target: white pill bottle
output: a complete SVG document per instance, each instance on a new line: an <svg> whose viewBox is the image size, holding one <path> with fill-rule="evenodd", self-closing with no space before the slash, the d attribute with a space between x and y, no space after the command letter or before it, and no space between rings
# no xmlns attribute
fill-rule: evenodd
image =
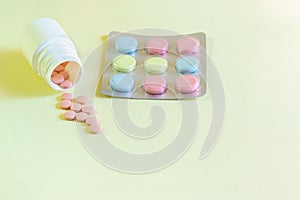
<svg viewBox="0 0 300 200"><path fill-rule="evenodd" d="M72 88L79 82L83 74L83 70L81 62L76 50L75 46L72 42L59 24L55 20L47 18L41 18L33 21L28 24L24 29L21 35L21 49L23 53L35 72L37 72L49 85L49 86L58 91L62 91L69 88L63 88L56 84L51 80L51 75L55 68L61 64L66 63L65 70L69 75L69 79L73 84Z"/></svg>

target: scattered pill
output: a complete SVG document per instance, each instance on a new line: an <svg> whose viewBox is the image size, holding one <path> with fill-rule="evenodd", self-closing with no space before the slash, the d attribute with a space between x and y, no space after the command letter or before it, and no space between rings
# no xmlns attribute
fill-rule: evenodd
<svg viewBox="0 0 300 200"><path fill-rule="evenodd" d="M134 70L136 66L136 62L135 58L129 55L120 55L113 59L113 63L112 65L115 70L119 72L130 72Z"/></svg>
<svg viewBox="0 0 300 200"><path fill-rule="evenodd" d="M61 72L66 68L62 65L58 65L54 70L57 72Z"/></svg>
<svg viewBox="0 0 300 200"><path fill-rule="evenodd" d="M83 107L82 108L82 112L89 114L87 115L94 114L94 107L92 106L85 106Z"/></svg>
<svg viewBox="0 0 300 200"><path fill-rule="evenodd" d="M70 100L62 100L60 103L60 107L63 109L69 109L71 107L72 103Z"/></svg>
<svg viewBox="0 0 300 200"><path fill-rule="evenodd" d="M134 38L130 36L122 36L118 38L117 38L115 42L115 46L116 50L120 52L120 53L124 53L128 54L133 53L137 50L138 44L137 40Z"/></svg>
<svg viewBox="0 0 300 200"><path fill-rule="evenodd" d="M77 114L73 111L68 110L68 112L67 110L64 114L64 118L67 120L74 120L76 115Z"/></svg>
<svg viewBox="0 0 300 200"><path fill-rule="evenodd" d="M145 70L150 73L153 74L161 74L167 71L168 66L168 62L165 58L159 57L150 57L144 62Z"/></svg>
<svg viewBox="0 0 300 200"><path fill-rule="evenodd" d="M145 79L143 84L145 92L149 94L157 95L162 94L166 91L167 87L167 83L165 78L162 76L150 76Z"/></svg>
<svg viewBox="0 0 300 200"><path fill-rule="evenodd" d="M89 125L93 124L98 123L98 120L96 116L88 116L86 120L86 123Z"/></svg>
<svg viewBox="0 0 300 200"><path fill-rule="evenodd" d="M131 75L125 74L117 74L113 76L112 76L110 80L110 85L113 90L119 92L128 92L132 90L134 86L134 80Z"/></svg>
<svg viewBox="0 0 300 200"><path fill-rule="evenodd" d="M73 96L72 93L65 93L61 95L61 100L59 103L61 108L64 109L71 109L66 111L63 115L64 119L68 120L70 121L75 120L79 122L85 122L88 126L88 131L93 134L99 133L103 131L98 120L96 116L91 114L94 114L94 107L92 106L86 105L88 106L83 106L84 103L85 105L88 101L88 97L83 95L78 96L76 99L77 103L72 103Z"/></svg>
<svg viewBox="0 0 300 200"><path fill-rule="evenodd" d="M148 41L146 44L146 49L149 54L158 55L163 55L167 53L169 44L167 40L162 38L153 38L149 40Z"/></svg>
<svg viewBox="0 0 300 200"><path fill-rule="evenodd" d="M52 81L56 84L60 84L61 83L65 81L63 80L65 80L63 75L59 74L57 74L52 77Z"/></svg>
<svg viewBox="0 0 300 200"><path fill-rule="evenodd" d="M80 122L83 122L87 119L88 115L89 114L82 112L78 112L80 113L76 113L76 120Z"/></svg>
<svg viewBox="0 0 300 200"><path fill-rule="evenodd" d="M197 52L198 52L200 45L199 40L196 39L196 38L184 36L178 40L176 45L178 53L183 54L193 54Z"/></svg>
<svg viewBox="0 0 300 200"><path fill-rule="evenodd" d="M194 73L198 71L199 63L199 59L193 56L183 56L185 57L178 58L176 61L176 69L179 73L184 74Z"/></svg>
<svg viewBox="0 0 300 200"><path fill-rule="evenodd" d="M81 95L76 98L76 102L82 104L83 105L88 103L89 99L87 96Z"/></svg>
<svg viewBox="0 0 300 200"><path fill-rule="evenodd" d="M73 86L73 82L70 80L64 80L60 85L60 87L65 89L70 88Z"/></svg>
<svg viewBox="0 0 300 200"><path fill-rule="evenodd" d="M82 105L79 103L73 103L70 107L71 110L75 112L80 112L82 108Z"/></svg>
<svg viewBox="0 0 300 200"><path fill-rule="evenodd" d="M191 93L197 90L199 86L199 80L196 76L190 75L181 75L183 76L178 76L175 81L175 89L179 92L184 94L187 93Z"/></svg>
<svg viewBox="0 0 300 200"><path fill-rule="evenodd" d="M72 93L64 93L61 95L61 99L64 100L72 100L73 98L73 97Z"/></svg>
<svg viewBox="0 0 300 200"><path fill-rule="evenodd" d="M102 131L102 129L99 123L94 123L96 124L91 124L88 128L90 133L94 134L99 133L103 132Z"/></svg>

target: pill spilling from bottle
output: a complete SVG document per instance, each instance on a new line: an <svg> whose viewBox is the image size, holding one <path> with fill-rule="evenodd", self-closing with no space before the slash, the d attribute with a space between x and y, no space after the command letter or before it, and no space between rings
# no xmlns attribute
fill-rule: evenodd
<svg viewBox="0 0 300 200"><path fill-rule="evenodd" d="M66 120L71 121L77 120L76 121L85 123L87 126L88 132L94 134L98 133L102 133L103 131L98 119L94 114L95 114L95 110L93 106L89 105L88 106L89 100L88 96L81 95L75 98L73 97L72 93L65 93L60 96L60 100L59 105L61 109L66 110L62 117Z"/></svg>
<svg viewBox="0 0 300 200"><path fill-rule="evenodd" d="M64 62L56 67L53 71L51 75L51 78L52 82L64 89L67 89L72 87L73 86L73 82L70 80L69 79L69 74L67 70L66 71L66 67L68 63L69 62Z"/></svg>

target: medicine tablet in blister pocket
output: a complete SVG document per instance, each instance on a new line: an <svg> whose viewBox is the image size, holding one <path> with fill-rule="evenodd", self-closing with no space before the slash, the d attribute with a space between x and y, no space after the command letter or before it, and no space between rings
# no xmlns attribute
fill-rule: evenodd
<svg viewBox="0 0 300 200"><path fill-rule="evenodd" d="M184 74L189 73L193 73L198 72L199 64L199 59L193 56L185 56L178 58L176 61L176 69L179 73Z"/></svg>
<svg viewBox="0 0 300 200"><path fill-rule="evenodd" d="M148 76L144 81L143 86L146 93L154 95L157 95L165 93L167 89L167 83L166 79L162 76Z"/></svg>
<svg viewBox="0 0 300 200"><path fill-rule="evenodd" d="M113 69L119 72L130 72L134 70L136 66L136 62L135 58L129 55L120 55L114 58L112 66L113 66Z"/></svg>
<svg viewBox="0 0 300 200"><path fill-rule="evenodd" d="M117 51L121 53L125 53L128 54L133 53L137 50L138 44L137 40L135 38L128 36L122 36L118 38L117 38L115 43L115 47Z"/></svg>
<svg viewBox="0 0 300 200"><path fill-rule="evenodd" d="M198 52L200 45L199 40L195 39L197 38L183 36L183 37L178 40L176 46L178 53L183 55L188 54L193 54Z"/></svg>
<svg viewBox="0 0 300 200"><path fill-rule="evenodd" d="M175 85L176 90L180 93L187 94L187 93L191 93L197 90L199 86L199 80L196 76L190 75L182 75L184 76L179 76L176 78Z"/></svg>
<svg viewBox="0 0 300 200"><path fill-rule="evenodd" d="M163 55L167 53L168 51L169 45L167 40L163 38L153 38L149 40L148 40L146 44L146 49L149 54L156 55Z"/></svg>
<svg viewBox="0 0 300 200"><path fill-rule="evenodd" d="M149 57L144 63L145 70L150 73L153 74L161 74L166 72L168 67L168 62L165 58L159 57Z"/></svg>
<svg viewBox="0 0 300 200"><path fill-rule="evenodd" d="M128 92L132 90L134 86L134 80L130 75L124 74L117 74L113 76L112 76L110 81L110 85L113 90L119 92Z"/></svg>

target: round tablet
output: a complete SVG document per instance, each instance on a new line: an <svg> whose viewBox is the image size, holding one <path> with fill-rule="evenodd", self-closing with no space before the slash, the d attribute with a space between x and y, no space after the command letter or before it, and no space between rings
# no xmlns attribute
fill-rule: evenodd
<svg viewBox="0 0 300 200"><path fill-rule="evenodd" d="M82 107L82 112L87 113L89 115L94 113L94 107L92 106L86 106Z"/></svg>
<svg viewBox="0 0 300 200"><path fill-rule="evenodd" d="M64 82L65 79L63 75L61 74L57 74L55 75L51 78L52 80L55 84L59 84L63 82Z"/></svg>
<svg viewBox="0 0 300 200"><path fill-rule="evenodd" d="M84 95L81 95L76 98L76 102L82 104L83 105L88 103L89 99L88 97Z"/></svg>
<svg viewBox="0 0 300 200"><path fill-rule="evenodd" d="M167 40L163 38L153 38L149 40L148 40L146 44L146 49L149 54L158 55L163 55L167 53L169 45Z"/></svg>
<svg viewBox="0 0 300 200"><path fill-rule="evenodd" d="M70 107L71 110L76 112L80 112L82 108L82 105L78 103L73 103Z"/></svg>
<svg viewBox="0 0 300 200"><path fill-rule="evenodd" d="M197 90L199 86L199 79L196 77L192 75L181 75L183 76L178 76L175 81L175 88L178 92L183 93L191 93Z"/></svg>
<svg viewBox="0 0 300 200"><path fill-rule="evenodd" d="M78 112L80 113L76 113L76 117L75 117L77 121L82 122L84 122L87 118L88 116L89 115L83 112Z"/></svg>
<svg viewBox="0 0 300 200"><path fill-rule="evenodd" d="M113 90L120 92L128 92L132 90L134 86L134 80L130 75L126 74L117 74L113 76L112 76L110 80L110 85Z"/></svg>
<svg viewBox="0 0 300 200"><path fill-rule="evenodd" d="M121 72L130 72L134 70L136 66L136 62L135 58L129 55L120 55L113 59L113 63L112 65L115 70Z"/></svg>
<svg viewBox="0 0 300 200"><path fill-rule="evenodd" d="M99 133L103 132L102 131L101 125L98 123L94 123L96 124L91 124L88 128L90 133L94 134Z"/></svg>
<svg viewBox="0 0 300 200"><path fill-rule="evenodd" d="M177 42L176 46L178 53L183 54L192 54L198 52L200 45L199 40L196 39L192 37L188 37L184 36L185 37L181 37Z"/></svg>
<svg viewBox="0 0 300 200"><path fill-rule="evenodd" d="M74 120L76 115L77 114L73 111L68 110L68 112L67 110L64 114L64 118L67 120Z"/></svg>
<svg viewBox="0 0 300 200"><path fill-rule="evenodd" d="M194 73L198 71L199 63L199 59L193 56L183 56L185 57L178 58L176 61L176 69L179 73L183 74L188 73Z"/></svg>
<svg viewBox="0 0 300 200"><path fill-rule="evenodd" d="M86 120L86 123L89 125L93 124L98 123L98 120L96 116L88 116Z"/></svg>
<svg viewBox="0 0 300 200"><path fill-rule="evenodd" d="M159 57L150 57L144 62L145 70L150 73L153 74L160 74L166 72L168 67L168 62L165 58Z"/></svg>
<svg viewBox="0 0 300 200"><path fill-rule="evenodd" d="M69 109L71 107L72 103L70 100L62 100L60 103L60 107L63 109Z"/></svg>
<svg viewBox="0 0 300 200"><path fill-rule="evenodd" d="M156 95L162 94L166 91L167 87L167 83L166 79L162 76L150 76L145 79L143 83L144 89L146 93Z"/></svg>
<svg viewBox="0 0 300 200"><path fill-rule="evenodd" d="M61 95L61 99L64 100L72 100L73 98L73 97L72 93L64 93Z"/></svg>
<svg viewBox="0 0 300 200"><path fill-rule="evenodd" d="M118 38L117 38L115 42L115 47L118 52L122 53L126 53L128 54L133 53L137 50L138 44L137 40L134 38L130 36L122 36Z"/></svg>
<svg viewBox="0 0 300 200"><path fill-rule="evenodd" d="M73 86L73 82L70 80L64 80L60 85L60 87L65 89L70 88Z"/></svg>

